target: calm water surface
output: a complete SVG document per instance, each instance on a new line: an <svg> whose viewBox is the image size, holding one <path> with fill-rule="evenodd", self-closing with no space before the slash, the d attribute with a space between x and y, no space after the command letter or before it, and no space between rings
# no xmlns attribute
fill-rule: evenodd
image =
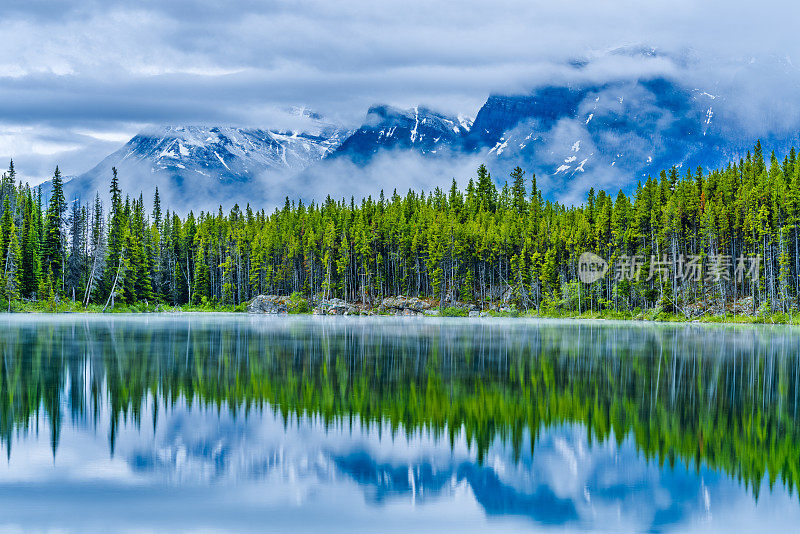
<svg viewBox="0 0 800 534"><path fill-rule="evenodd" d="M232 315L86 316L48 317L0 315L0 531L147 532L309 531L493 532L498 531L795 532L800 524L800 427L797 416L800 374L800 333L790 328L698 326L546 321L385 318L272 318Z"/></svg>

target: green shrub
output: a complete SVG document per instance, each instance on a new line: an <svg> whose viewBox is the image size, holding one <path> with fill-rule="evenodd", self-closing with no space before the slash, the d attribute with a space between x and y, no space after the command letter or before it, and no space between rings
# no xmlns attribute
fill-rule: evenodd
<svg viewBox="0 0 800 534"><path fill-rule="evenodd" d="M440 310L440 316L447 317L467 317L469 313L467 309L458 308L454 307L446 307L441 309Z"/></svg>
<svg viewBox="0 0 800 534"><path fill-rule="evenodd" d="M489 310L485 310L481 313L488 317L507 318L515 318L523 316L518 309L513 309L510 311Z"/></svg>
<svg viewBox="0 0 800 534"><path fill-rule="evenodd" d="M310 313L310 307L307 300L298 292L294 292L290 295L290 299L288 305L287 305L289 313L293 314Z"/></svg>

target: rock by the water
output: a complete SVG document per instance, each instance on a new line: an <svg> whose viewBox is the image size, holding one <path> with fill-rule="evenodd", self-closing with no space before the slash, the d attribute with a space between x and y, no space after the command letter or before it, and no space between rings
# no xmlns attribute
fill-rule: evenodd
<svg viewBox="0 0 800 534"><path fill-rule="evenodd" d="M434 306L430 302L414 297L409 298L401 295L400 296L384 298L379 307L380 313L387 313L397 315L412 316L423 315Z"/></svg>
<svg viewBox="0 0 800 534"><path fill-rule="evenodd" d="M336 298L324 299L319 302L312 312L315 315L359 315L361 311L358 307L343 300Z"/></svg>
<svg viewBox="0 0 800 534"><path fill-rule="evenodd" d="M350 303L344 300L337 298L326 299L317 297L316 305L311 312L315 315L342 316L385 314L399 316L439 316L438 301L398 295L384 298L375 310L364 303ZM272 315L287 314L292 308L292 302L289 296L259 295L250 301L247 307L248 312L256 314L268 314ZM481 310L477 305L448 299L445 306L464 310L469 317L486 316L485 310ZM505 305L490 304L489 310L509 313L514 311L512 307Z"/></svg>
<svg viewBox="0 0 800 534"><path fill-rule="evenodd" d="M288 306L289 298L272 295L258 295L248 304L247 308L249 313L266 314L270 314L275 315L288 313Z"/></svg>

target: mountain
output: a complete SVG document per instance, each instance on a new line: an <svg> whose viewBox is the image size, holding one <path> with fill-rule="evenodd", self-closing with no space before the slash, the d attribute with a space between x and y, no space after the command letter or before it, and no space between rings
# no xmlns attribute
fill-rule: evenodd
<svg viewBox="0 0 800 534"><path fill-rule="evenodd" d="M382 150L409 150L422 154L435 154L441 151L462 150L463 139L468 134L472 124L471 119L460 117L450 117L422 107L404 110L385 105L372 106L368 111L364 123L333 151L330 158L346 157L357 163L367 163Z"/></svg>
<svg viewBox="0 0 800 534"><path fill-rule="evenodd" d="M517 164L543 178L538 182L552 196L564 195L589 180L597 187L630 189L637 181L674 165L688 169L701 165L705 167L717 165L752 146L755 140L738 134L726 121L723 102L718 96L704 91L688 89L665 77L619 80L598 85L542 87L528 94L511 96L492 95L478 113L472 130L466 141L465 149L484 153L490 168L505 174Z"/></svg>
<svg viewBox="0 0 800 534"><path fill-rule="evenodd" d="M228 127L184 126L168 126L141 132L90 170L67 183L64 188L70 198L93 196L96 191L107 191L112 167L118 168L121 189L134 195L143 194L149 197L157 185L165 200L173 202L194 202L206 195L214 200L213 204L223 201L242 202L260 197L259 186L261 176L290 176L324 157L334 150L348 134L346 130L324 124L312 133Z"/></svg>
<svg viewBox="0 0 800 534"><path fill-rule="evenodd" d="M489 96L472 121L461 121L424 108L400 110L386 106L375 106L368 111L366 122L325 159L347 159L366 171L375 166L381 155L395 158L380 168L381 172L398 166L398 154L415 154L431 161L428 167L414 165L404 172L417 172L431 181L423 186L445 185L453 175L466 179L472 175L457 161L484 162L500 185L516 165L537 175L537 182L548 198L571 202L581 202L589 188L631 192L637 182L675 165L685 171L699 166L709 169L744 156L760 137L766 149L782 152L798 139L797 128L771 134L767 132L755 133L744 121L735 102L714 91L696 88L664 76L630 76L597 83L571 83L541 86L523 94L497 94ZM441 164L442 157L451 157L449 167ZM313 179L305 188L314 188Z"/></svg>
<svg viewBox="0 0 800 534"><path fill-rule="evenodd" d="M637 182L675 165L683 169L712 168L743 156L760 137L766 151L782 153L799 140L800 111L795 111L790 98L765 110L755 106L758 86L751 93L731 87L745 87L743 80L770 80L791 95L800 92L794 81L796 69L785 63L746 63L732 70L732 83L712 82L701 88L680 75L583 75L592 62L575 60L568 65L569 73L562 81L540 85L522 94L491 94L472 119L444 114L424 107L401 109L382 104L370 107L361 125L354 129L332 124L305 110L298 111L312 126L301 131L189 126L171 126L142 132L91 170L68 182L67 195L85 198L107 191L112 166L118 168L123 189L137 196L141 190L149 198L155 185L171 205L209 208L221 204L245 203L282 204L284 196L318 200L329 194L336 198L374 194L379 190L446 187L454 176L463 182L473 175L477 163L484 162L500 185L516 165L537 176L537 182L547 198L570 203L583 201L589 188L631 192ZM651 49L611 51L610 55L664 59ZM694 60L689 56L673 59L678 67Z"/></svg>

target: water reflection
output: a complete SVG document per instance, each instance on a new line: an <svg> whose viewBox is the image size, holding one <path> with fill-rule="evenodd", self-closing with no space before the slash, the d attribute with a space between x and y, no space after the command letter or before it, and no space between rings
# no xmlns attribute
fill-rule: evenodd
<svg viewBox="0 0 800 534"><path fill-rule="evenodd" d="M47 528L58 525L81 531L97 529L87 517L63 519L90 499L95 517L117 517L121 525L154 530L189 530L202 526L256 531L267 514L278 525L309 530L378 526L431 530L460 523L465 530L539 528L710 531L796 524L800 510L795 490L800 472L800 442L796 420L800 338L789 328L628 325L608 323L370 319L265 318L202 316L32 318L6 315L0 346L0 430L8 464L0 470L0 525ZM156 510L145 516L131 512L127 505Z"/></svg>

